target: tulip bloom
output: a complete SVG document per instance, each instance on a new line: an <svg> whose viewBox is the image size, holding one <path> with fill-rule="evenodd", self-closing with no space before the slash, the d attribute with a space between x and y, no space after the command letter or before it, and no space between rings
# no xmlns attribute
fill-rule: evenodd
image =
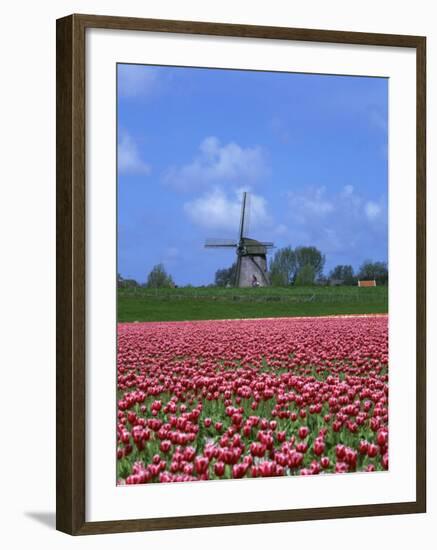
<svg viewBox="0 0 437 550"><path fill-rule="evenodd" d="M322 439L316 438L313 445L313 449L314 453L318 456L322 455L325 450L325 443Z"/></svg>
<svg viewBox="0 0 437 550"><path fill-rule="evenodd" d="M163 453L167 453L170 449L172 444L171 445L171 441L167 440L163 440L160 444L160 449Z"/></svg>
<svg viewBox="0 0 437 550"><path fill-rule="evenodd" d="M369 446L369 442L365 440L361 440L359 444L359 451L361 455L366 455L368 452Z"/></svg>
<svg viewBox="0 0 437 550"><path fill-rule="evenodd" d="M164 323L118 323L116 449L118 468L116 483L126 485L154 482L180 482L211 479L292 475L313 475L321 472L340 473L389 469L388 337L387 316L368 316L362 317L296 318Z"/></svg>
<svg viewBox="0 0 437 550"><path fill-rule="evenodd" d="M252 442L250 446L250 451L253 456L258 457L263 457L266 451L267 447L263 443L257 442Z"/></svg>
<svg viewBox="0 0 437 550"><path fill-rule="evenodd" d="M244 477L245 474L249 466L243 463L239 463L232 466L232 477L238 479Z"/></svg>
<svg viewBox="0 0 437 550"><path fill-rule="evenodd" d="M220 461L219 461L214 464L214 474L220 477L224 475L225 467L225 466L224 462Z"/></svg>
<svg viewBox="0 0 437 550"><path fill-rule="evenodd" d="M335 467L335 472L338 473L346 473L348 470L348 465L344 462L336 462Z"/></svg>
<svg viewBox="0 0 437 550"><path fill-rule="evenodd" d="M368 449L368 456L371 458L376 457L379 451L378 446L372 443L370 443Z"/></svg>
<svg viewBox="0 0 437 550"><path fill-rule="evenodd" d="M197 456L199 457L196 457L194 462L195 468L198 474L203 474L207 471L209 463L209 461L207 457L201 456Z"/></svg>

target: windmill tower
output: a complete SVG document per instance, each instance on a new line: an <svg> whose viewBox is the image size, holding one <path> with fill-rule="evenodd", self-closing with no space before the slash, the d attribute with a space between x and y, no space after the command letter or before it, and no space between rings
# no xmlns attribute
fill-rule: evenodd
<svg viewBox="0 0 437 550"><path fill-rule="evenodd" d="M268 286L270 283L267 270L267 249L274 247L272 242L263 242L244 236L247 231L247 192L243 192L243 196L238 241L219 239L208 239L205 243L205 248L235 248L237 255L237 264L235 286L240 287L263 286Z"/></svg>

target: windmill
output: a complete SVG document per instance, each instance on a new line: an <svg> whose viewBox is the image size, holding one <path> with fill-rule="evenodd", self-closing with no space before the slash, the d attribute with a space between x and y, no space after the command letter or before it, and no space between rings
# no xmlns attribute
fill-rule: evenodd
<svg viewBox="0 0 437 550"><path fill-rule="evenodd" d="M205 243L205 248L235 248L237 255L237 264L235 286L239 287L262 286L268 286L270 283L267 271L267 249L274 247L272 242L262 242L245 236L247 231L248 209L248 194L244 191L243 196L238 241L219 239L208 239Z"/></svg>

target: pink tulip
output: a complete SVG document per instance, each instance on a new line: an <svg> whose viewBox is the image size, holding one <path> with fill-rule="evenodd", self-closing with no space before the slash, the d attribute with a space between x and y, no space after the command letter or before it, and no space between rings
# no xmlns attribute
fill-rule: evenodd
<svg viewBox="0 0 437 550"><path fill-rule="evenodd" d="M314 475L321 471L340 473L388 468L389 437L388 432L389 405L388 382L388 336L386 316L266 319L235 321L206 321L167 323L119 323L117 358L118 407L116 425L117 440L116 455L121 467L117 483L129 485L150 482L179 482L223 478L226 472L234 478L291 475Z"/></svg>

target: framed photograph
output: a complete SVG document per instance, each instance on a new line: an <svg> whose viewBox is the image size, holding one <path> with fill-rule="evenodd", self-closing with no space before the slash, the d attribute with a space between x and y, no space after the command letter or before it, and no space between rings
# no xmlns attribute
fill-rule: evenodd
<svg viewBox="0 0 437 550"><path fill-rule="evenodd" d="M426 177L426 37L85 15L73 15L57 20L57 529L75 535L426 512L425 245Z"/></svg>

